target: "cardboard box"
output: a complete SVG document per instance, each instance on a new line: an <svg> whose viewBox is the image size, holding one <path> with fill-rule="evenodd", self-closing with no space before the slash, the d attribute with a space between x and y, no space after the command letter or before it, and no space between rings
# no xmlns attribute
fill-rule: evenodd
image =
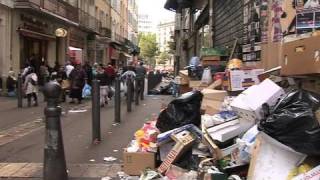
<svg viewBox="0 0 320 180"><path fill-rule="evenodd" d="M224 101L225 97L227 96L227 92L225 91L218 90L208 89L204 89L201 91L204 96L203 98L206 99L218 101L222 101L220 102Z"/></svg>
<svg viewBox="0 0 320 180"><path fill-rule="evenodd" d="M272 81L268 79L267 79L258 85L255 85L249 88L243 92L238 96L237 96L231 104L232 109L237 112L240 117L253 121L258 120L262 118L262 114L261 109L262 109L262 105L266 103L270 106L272 106L276 104L281 97L285 94L284 90Z"/></svg>
<svg viewBox="0 0 320 180"><path fill-rule="evenodd" d="M281 64L282 68L281 70L281 74L286 76L297 75L319 74L320 72L320 37L318 36L313 36L315 37L311 37L307 38L286 43L283 46L282 60Z"/></svg>
<svg viewBox="0 0 320 180"><path fill-rule="evenodd" d="M249 129L254 125L254 122L250 122L243 119L237 119L232 121L231 121L212 127L207 129L207 132L213 140L216 140L221 142L225 142L231 139L236 137L245 132Z"/></svg>
<svg viewBox="0 0 320 180"><path fill-rule="evenodd" d="M213 115L219 113L223 102L221 101L217 101L208 99L204 99L202 100L201 109L203 109L205 112L205 114Z"/></svg>
<svg viewBox="0 0 320 180"><path fill-rule="evenodd" d="M189 84L188 70L181 70L180 72L179 70L179 75L181 78L180 86L181 85L185 85Z"/></svg>
<svg viewBox="0 0 320 180"><path fill-rule="evenodd" d="M150 168L152 169L156 168L156 164L155 153L147 152L128 152L125 150L124 149L123 155L123 159L124 163L123 166L123 170L126 174L134 176L138 176L142 174L140 173L146 169L146 168Z"/></svg>
<svg viewBox="0 0 320 180"><path fill-rule="evenodd" d="M190 79L189 83L189 87L192 88L199 87L201 85L201 81L191 81Z"/></svg>
<svg viewBox="0 0 320 180"><path fill-rule="evenodd" d="M249 88L249 87L259 83L259 80L258 75L262 74L264 71L264 69L253 69L249 70L238 70L228 71L227 75L226 82L224 82L223 86L228 86L226 87L227 89L225 90L232 91L241 91L246 89Z"/></svg>

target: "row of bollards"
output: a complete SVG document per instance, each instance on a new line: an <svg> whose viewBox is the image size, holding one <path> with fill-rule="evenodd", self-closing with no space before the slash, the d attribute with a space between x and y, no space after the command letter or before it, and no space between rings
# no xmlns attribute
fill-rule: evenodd
<svg viewBox="0 0 320 180"><path fill-rule="evenodd" d="M47 102L47 106L45 109L45 118L46 124L45 135L44 160L44 168L43 170L44 180L67 180L68 178L66 162L65 158L62 134L60 118L61 116L61 108L59 105L59 97L62 92L62 88L58 83L54 82L48 82L45 86L43 91ZM92 83L92 140L95 144L101 141L100 113L100 84L98 80L93 80ZM135 95L135 104L139 106L139 99L143 100L144 96L144 78L138 79L129 78L126 83L127 83L127 111L130 112L133 110L131 105L133 101ZM115 106L114 111L115 115L114 123L121 123L121 80L120 75L117 75L115 79ZM23 95L20 91L19 88L22 89L22 79L19 75L18 81L18 107L22 106L22 101ZM136 83L136 87L134 90L134 83Z"/></svg>

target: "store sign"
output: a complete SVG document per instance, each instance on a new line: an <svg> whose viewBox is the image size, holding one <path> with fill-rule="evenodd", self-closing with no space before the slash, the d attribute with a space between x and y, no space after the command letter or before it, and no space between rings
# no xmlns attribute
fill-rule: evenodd
<svg viewBox="0 0 320 180"><path fill-rule="evenodd" d="M22 28L37 32L45 33L49 26L47 22L42 21L35 17L26 15L25 14L21 14L21 18L22 24L19 26Z"/></svg>

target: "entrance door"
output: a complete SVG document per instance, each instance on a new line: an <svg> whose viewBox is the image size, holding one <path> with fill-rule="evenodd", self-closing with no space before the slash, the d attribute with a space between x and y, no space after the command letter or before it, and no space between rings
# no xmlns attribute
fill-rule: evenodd
<svg viewBox="0 0 320 180"><path fill-rule="evenodd" d="M28 37L24 37L24 57L23 61L24 61L22 65L28 63L35 68L36 73L39 74L39 70L41 65L41 63L43 63L47 64L47 50L48 42L45 40L36 39Z"/></svg>

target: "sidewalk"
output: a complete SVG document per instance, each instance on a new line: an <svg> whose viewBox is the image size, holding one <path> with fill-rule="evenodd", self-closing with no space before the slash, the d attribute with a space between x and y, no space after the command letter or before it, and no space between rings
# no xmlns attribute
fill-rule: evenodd
<svg viewBox="0 0 320 180"><path fill-rule="evenodd" d="M68 166L68 177L75 179L100 179L104 177L116 178L119 171L121 171L121 164L114 164L110 165L106 164L72 164ZM43 179L43 164L39 163L0 163L0 178L7 178L14 179L12 178L21 179L21 178L28 179Z"/></svg>
<svg viewBox="0 0 320 180"><path fill-rule="evenodd" d="M62 104L64 114L61 119L65 153L68 166L71 170L75 167L76 171L69 171L73 177L78 177L72 172L78 172L77 167L84 167L88 172L95 171L101 171L94 168L100 168L102 164L103 173L113 172L105 168L110 166L120 168L122 162L122 151L132 139L135 132L142 126L145 121L150 119L154 113L158 113L161 108L162 104L166 104L173 98L169 96L146 96L145 100L141 102L139 106L133 105L133 110L130 114L126 112L126 105L123 98L121 108L122 120L120 125L114 124L114 113L113 102L106 107L101 109L101 130L102 142L97 145L92 145L91 128L91 104L89 100L79 106L71 106L68 104ZM19 110L15 107L16 101L9 100L0 101L0 106L11 110L11 114L2 110L0 113L0 117L4 117L3 114L7 116L14 117L17 125L9 128L4 128L0 126L0 161L14 167L20 167L28 163L32 163L27 166L35 166L41 172L41 163L43 162L44 132L43 109L45 104L41 103L42 107L26 108ZM72 113L68 110L72 108L80 109L87 111L80 113ZM115 157L117 161L109 162L105 162L103 157ZM14 135L9 137L9 140L1 136L4 132L8 132ZM0 118L0 124L4 124L7 119ZM31 118L25 118L24 114L29 114ZM43 119L35 120L29 119L40 117ZM38 176L30 175L29 179L32 177L39 178ZM92 178L92 176L84 175L88 178ZM100 179L103 176L99 175ZM12 178L12 176L6 176Z"/></svg>

